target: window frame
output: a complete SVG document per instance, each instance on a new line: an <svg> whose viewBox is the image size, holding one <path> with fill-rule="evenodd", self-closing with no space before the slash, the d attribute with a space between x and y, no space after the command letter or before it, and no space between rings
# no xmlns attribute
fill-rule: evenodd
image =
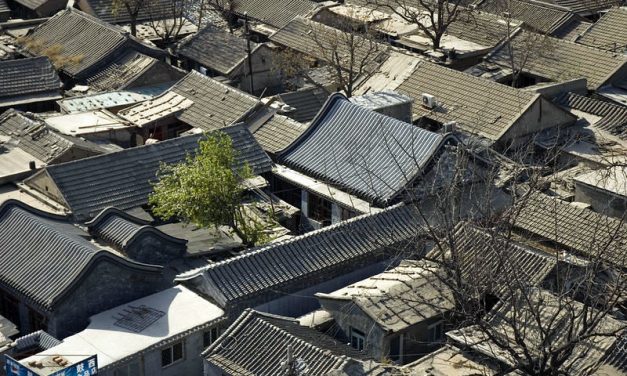
<svg viewBox="0 0 627 376"><path fill-rule="evenodd" d="M350 328L350 344L351 346L359 351L363 351L365 349L366 345L366 337L365 333L355 328L351 327ZM359 345L361 341L361 349Z"/></svg>
<svg viewBox="0 0 627 376"><path fill-rule="evenodd" d="M165 348L161 349L161 369L166 368L178 363L185 359L185 350L184 341L180 341L175 343L174 343L169 346ZM179 345L181 346L181 357L177 359L174 359L174 348ZM169 352L170 361L168 364L164 364L164 352Z"/></svg>
<svg viewBox="0 0 627 376"><path fill-rule="evenodd" d="M443 320L440 320L436 322L432 324L431 324L427 327L428 331L428 337L430 342L433 343L441 343L444 339L444 333ZM435 328L439 328L439 337L436 337L438 330Z"/></svg>

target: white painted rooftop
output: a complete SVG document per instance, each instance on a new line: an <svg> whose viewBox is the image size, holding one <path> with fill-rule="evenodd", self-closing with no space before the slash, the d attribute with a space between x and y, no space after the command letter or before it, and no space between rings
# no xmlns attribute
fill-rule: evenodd
<svg viewBox="0 0 627 376"><path fill-rule="evenodd" d="M129 128L129 126L127 122L111 113L105 110L94 110L85 112L49 117L45 119L46 124L63 134L74 136L97 133Z"/></svg>
<svg viewBox="0 0 627 376"><path fill-rule="evenodd" d="M59 345L22 360L21 363L27 365L31 361L44 359L53 355L62 355L72 364L96 353L99 370L140 353L154 346L165 345L168 339L182 335L189 331L195 330L201 330L203 326L207 326L224 316L223 310L183 286L176 286L160 292L114 308L91 317L89 326L84 330L67 338ZM124 328L118 325L120 317L133 308L143 306L153 311L160 311L165 314L139 332Z"/></svg>

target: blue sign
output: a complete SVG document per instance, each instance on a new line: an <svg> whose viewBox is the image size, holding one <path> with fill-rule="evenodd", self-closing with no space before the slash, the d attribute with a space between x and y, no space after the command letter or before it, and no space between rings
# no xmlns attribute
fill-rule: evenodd
<svg viewBox="0 0 627 376"><path fill-rule="evenodd" d="M97 374L97 359L96 354L92 356L72 365L48 375L49 376L91 376ZM5 354L5 368L7 376L36 376L40 374L20 363L16 360Z"/></svg>

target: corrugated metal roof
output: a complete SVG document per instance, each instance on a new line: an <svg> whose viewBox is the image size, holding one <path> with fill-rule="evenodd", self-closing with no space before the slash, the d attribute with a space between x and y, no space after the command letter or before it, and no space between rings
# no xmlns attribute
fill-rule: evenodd
<svg viewBox="0 0 627 376"><path fill-rule="evenodd" d="M48 92L59 95L62 84L56 71L50 60L46 57L37 57L33 58L19 59L14 60L0 61L0 100L5 100L31 94L47 93Z"/></svg>
<svg viewBox="0 0 627 376"><path fill-rule="evenodd" d="M193 271L179 275L175 280L180 281L192 280L200 276L203 287L213 299L223 306L234 304L243 300L256 298L261 295L280 296L300 288L298 285L315 276L316 279L332 278L346 273L346 268L363 260L370 260L374 262L382 257L389 251L397 253L399 249L391 250L400 244L411 241L422 235L420 226L421 220L415 208L411 206L399 205L374 214L361 216L275 244Z"/></svg>
<svg viewBox="0 0 627 376"><path fill-rule="evenodd" d="M182 161L188 153L194 153L203 135L191 135L99 156L47 167L42 173L47 173L59 189L73 214L78 220L85 220L94 216L104 208L111 206L124 210L147 204L160 163L177 163ZM240 125L220 129L232 139L234 149L238 151L238 163L247 162L255 174L260 174L271 170L271 161L244 126Z"/></svg>
<svg viewBox="0 0 627 376"><path fill-rule="evenodd" d="M352 103L341 94L333 94L304 133L277 157L280 162L301 172L345 189L372 202L377 202L384 205L395 197L423 171L427 164L439 150L446 138L440 134L433 133L384 115L366 109Z"/></svg>
<svg viewBox="0 0 627 376"><path fill-rule="evenodd" d="M104 258L136 268L157 271L161 268L133 263L98 248L87 239L88 235L62 217L39 211L15 200L9 200L0 205L0 247L3 251L0 255L0 282L9 289L21 294L44 307L50 309L66 294L90 266L100 258Z"/></svg>
<svg viewBox="0 0 627 376"><path fill-rule="evenodd" d="M355 375L351 370L351 366L355 366L364 356L355 349L313 329L301 326L296 319L262 313L251 309L246 309L224 334L203 353L205 360L217 366L222 370L234 375L244 375L275 376L284 373L284 364L287 359L287 349L291 346L293 359L298 359L306 365L309 375L328 375L338 371L343 375ZM370 375L371 373L363 369L360 375Z"/></svg>

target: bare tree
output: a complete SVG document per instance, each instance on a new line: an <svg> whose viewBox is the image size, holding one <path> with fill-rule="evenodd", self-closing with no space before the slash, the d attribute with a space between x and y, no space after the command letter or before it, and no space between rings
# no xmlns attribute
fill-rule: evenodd
<svg viewBox="0 0 627 376"><path fill-rule="evenodd" d="M194 0L170 0L168 3L158 8L147 8L150 15L149 25L165 45L172 42L177 38L185 24L189 22L186 17L186 12L190 7Z"/></svg>
<svg viewBox="0 0 627 376"><path fill-rule="evenodd" d="M603 353L627 327L624 317L627 286L627 250L624 246L626 226L623 218L606 221L602 215L581 215L588 219L582 226L586 233L578 250L570 249L563 239L572 236L572 220L559 209L568 204L542 194L546 178L560 170L559 153L555 150L539 156L532 151L533 146L507 151L508 157L489 150L468 152L472 145L460 145L446 158L441 158L434 167L436 179L426 179L422 185L407 193L424 220L423 230L430 235L433 246L425 259L440 266L434 275L451 293L456 306L444 316L453 339L481 353L500 366L502 372L520 371L530 375L555 375L592 374ZM538 221L544 217L544 242L529 241L531 235L523 229L529 218ZM494 195L499 186L507 188L510 203L504 207L494 206ZM431 296L420 304L436 304Z"/></svg>
<svg viewBox="0 0 627 376"><path fill-rule="evenodd" d="M112 12L114 16L116 16L125 11L129 16L130 24L130 30L132 35L136 37L137 31L137 24L139 15L141 11L150 7L155 0L113 0L112 5Z"/></svg>
<svg viewBox="0 0 627 376"><path fill-rule="evenodd" d="M450 25L457 20L462 13L470 12L470 9L462 7L462 0L367 0L367 5L375 7L379 10L397 15L406 22L414 24L431 40L433 49L438 50L441 46L441 40Z"/></svg>
<svg viewBox="0 0 627 376"><path fill-rule="evenodd" d="M305 38L303 45L298 47L298 52L295 53L291 51L285 52L277 59L283 70L288 75L302 76L307 80L306 71L312 66L308 63L311 59L302 59L303 54L314 57L327 67L339 90L343 91L347 97L351 97L357 85L361 80L374 71L385 55L386 47L377 41L373 34L364 32L354 25L344 25L343 30L312 21L302 21L307 32L302 34Z"/></svg>
<svg viewBox="0 0 627 376"><path fill-rule="evenodd" d="M234 32L233 21L234 10L238 0L200 0L197 4L198 9L197 12L197 25L199 29L203 26L203 23L208 13L213 13L218 15L225 21L228 26L230 33Z"/></svg>

